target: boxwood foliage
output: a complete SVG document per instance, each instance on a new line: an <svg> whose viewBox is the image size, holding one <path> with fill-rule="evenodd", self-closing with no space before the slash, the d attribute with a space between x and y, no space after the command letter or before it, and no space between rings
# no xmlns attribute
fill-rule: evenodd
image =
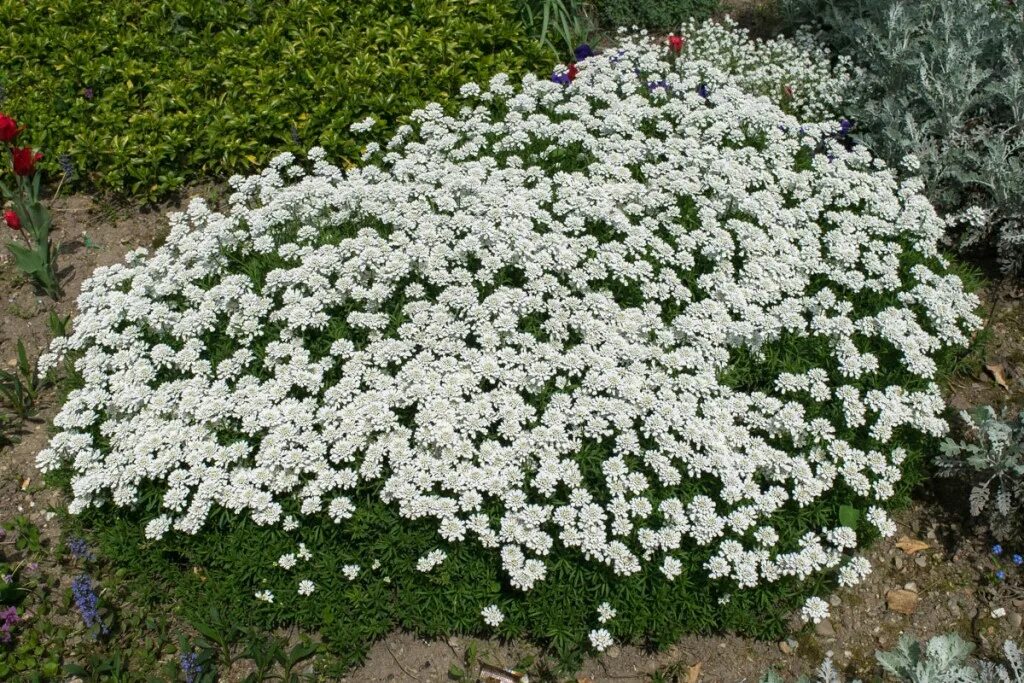
<svg viewBox="0 0 1024 683"><path fill-rule="evenodd" d="M56 174L60 155L67 155L77 168L76 177L92 187L154 200L192 181L254 171L266 164L273 152L323 146L335 159L353 160L361 151L347 127L370 114L382 122L382 130L427 101L446 101L448 92L467 80L482 80L499 71L520 73L550 62L550 57L524 32L514 0L163 0L0 0L4 29L0 38L0 83L7 98L1 107L33 131L29 143L48 154L45 166Z"/></svg>

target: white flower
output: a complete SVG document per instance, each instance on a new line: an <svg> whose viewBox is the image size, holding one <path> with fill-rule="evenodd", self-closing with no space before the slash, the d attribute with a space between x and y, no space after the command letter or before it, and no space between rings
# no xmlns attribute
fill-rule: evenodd
<svg viewBox="0 0 1024 683"><path fill-rule="evenodd" d="M362 133L371 129L375 123L375 119L369 116L360 121L352 124L351 123L350 130L355 133Z"/></svg>
<svg viewBox="0 0 1024 683"><path fill-rule="evenodd" d="M154 518L147 523L145 530L145 534L146 538L153 540L159 539L170 530L172 522L171 518L166 515L162 515Z"/></svg>
<svg viewBox="0 0 1024 683"><path fill-rule="evenodd" d="M274 594L269 590L263 590L255 593L255 597L263 602L272 603L274 602Z"/></svg>
<svg viewBox="0 0 1024 683"><path fill-rule="evenodd" d="M315 585L313 581L309 580L303 580L299 582L297 591L299 595L303 596L307 596L313 593L315 589Z"/></svg>
<svg viewBox="0 0 1024 683"><path fill-rule="evenodd" d="M829 604L819 597L811 597L805 603L801 611L801 616L805 622L812 622L816 624L828 618L830 613Z"/></svg>
<svg viewBox="0 0 1024 683"><path fill-rule="evenodd" d="M446 559L447 555L445 552L439 549L435 549L417 561L417 570L425 573L430 571L441 563Z"/></svg>
<svg viewBox="0 0 1024 683"><path fill-rule="evenodd" d="M681 573L682 565L680 561L673 557L668 556L665 557L661 567L662 572L669 580L673 580Z"/></svg>
<svg viewBox="0 0 1024 683"><path fill-rule="evenodd" d="M688 47L678 60L650 36L623 34L618 50L588 58L570 87L531 77L517 85L505 74L461 91L473 101L456 114L435 103L414 112L388 143L368 143L374 162L342 171L316 147L308 174L285 152L258 175L232 178L228 208L217 212L200 199L169 217L170 235L154 253L132 252L122 264L99 268L83 285L73 333L52 342L45 367L73 357L82 380L53 421L58 432L36 458L41 470L70 469L73 514L93 505L135 506L143 492L159 495L160 514L146 523L147 538L204 532L210 515L230 514L291 532L324 521L351 526L369 489L402 518L434 529L447 544L468 543L498 559L511 587L526 592L546 579L551 562L570 556L625 577L657 567L671 581L683 572L678 555L699 547L709 559L693 578L743 589L830 572L846 583L861 580L867 568L846 560L860 539L833 520L801 528L798 544L783 547L771 521L850 489L866 501L868 519L885 536L896 530L883 505L897 491L905 453L894 440L904 434L940 436L947 429L936 361L978 329L977 300L944 265L937 243L946 228L913 180L902 181L860 145L848 150L833 140L854 70L803 38L757 43L728 23L683 25ZM756 365L782 345L816 361L744 390L727 381L738 353ZM581 471L580 448L607 443L592 471ZM277 561L284 570L313 558L301 545ZM559 159L567 148L587 162L570 171ZM435 550L415 562L429 572L445 557ZM250 273L237 264L264 262L266 272ZM355 581L361 567L346 564L342 575ZM698 477L707 493L693 496L689 484ZM792 86L783 111L779 82ZM355 133L373 129L368 118L351 127ZM891 357L902 372L879 367Z"/></svg>
<svg viewBox="0 0 1024 683"><path fill-rule="evenodd" d="M617 611L607 602L602 602L597 609L599 623L605 623L616 617Z"/></svg>
<svg viewBox="0 0 1024 683"><path fill-rule="evenodd" d="M504 620L505 616L497 606L498 605L491 604L482 609L481 614L486 625L497 628Z"/></svg>
<svg viewBox="0 0 1024 683"><path fill-rule="evenodd" d="M592 647L599 652L603 652L615 642L610 634L605 628L590 630L589 639Z"/></svg>

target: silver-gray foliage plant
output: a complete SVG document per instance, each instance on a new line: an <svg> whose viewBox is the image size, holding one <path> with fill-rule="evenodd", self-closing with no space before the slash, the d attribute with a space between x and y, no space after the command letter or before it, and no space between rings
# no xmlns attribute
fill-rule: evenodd
<svg viewBox="0 0 1024 683"><path fill-rule="evenodd" d="M968 426L967 441L946 440L942 445L937 460L941 475L962 477L973 484L969 498L971 515L977 516L985 513L989 527L996 538L1004 540L1021 531L1024 506L1024 411L1016 415L1004 409L1001 417L992 407L986 406L970 412L964 411L960 414Z"/></svg>
<svg viewBox="0 0 1024 683"><path fill-rule="evenodd" d="M848 114L857 122L856 136L893 165L909 154L916 156L931 200L950 216L951 236L963 250L994 243L1004 272L1024 277L1024 62L1024 2L1015 7L1000 0L937 0L909 2L898 0L782 0L782 7L793 23L816 21L828 28L819 36L838 53L853 55L864 68L859 92L850 99Z"/></svg>
<svg viewBox="0 0 1024 683"><path fill-rule="evenodd" d="M925 646L909 635L903 635L893 650L876 652L875 656L883 670L900 682L911 683L1024 683L1024 655L1015 642L1009 640L1004 643L1003 654L1005 661L973 660L969 658L974 646L954 633L932 637ZM815 673L815 678L802 677L795 683L844 683L845 679L835 668L830 659L826 659ZM774 672L770 672L761 679L761 683L783 683L784 679ZM855 679L849 683L861 683Z"/></svg>

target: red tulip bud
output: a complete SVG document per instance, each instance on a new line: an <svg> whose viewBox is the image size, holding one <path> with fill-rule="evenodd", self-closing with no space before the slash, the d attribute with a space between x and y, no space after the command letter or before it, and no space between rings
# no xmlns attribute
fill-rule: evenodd
<svg viewBox="0 0 1024 683"><path fill-rule="evenodd" d="M0 113L0 142L8 143L12 141L16 138L20 131L15 120L7 115Z"/></svg>
<svg viewBox="0 0 1024 683"><path fill-rule="evenodd" d="M30 176L34 171L36 162L43 158L43 154L38 152L34 154L29 146L22 148L12 148L11 151L14 173L21 176Z"/></svg>
<svg viewBox="0 0 1024 683"><path fill-rule="evenodd" d="M21 230L21 225L20 218L16 212L12 210L6 210L4 213L4 219L8 226L13 230Z"/></svg>
<svg viewBox="0 0 1024 683"><path fill-rule="evenodd" d="M567 70L567 75L570 81L570 82L574 80L578 73L577 68L575 63L570 63Z"/></svg>
<svg viewBox="0 0 1024 683"><path fill-rule="evenodd" d="M681 36L671 35L668 38L668 43L671 50L676 54L680 54L683 46L686 40Z"/></svg>

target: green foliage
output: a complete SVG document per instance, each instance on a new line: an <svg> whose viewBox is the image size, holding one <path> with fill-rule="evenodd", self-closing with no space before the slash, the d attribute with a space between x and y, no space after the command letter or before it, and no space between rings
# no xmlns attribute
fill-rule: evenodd
<svg viewBox="0 0 1024 683"><path fill-rule="evenodd" d="M864 69L860 90L852 100L848 114L856 120L855 135L893 166L912 153L921 162L920 172L931 200L957 220L952 236L963 249L994 249L1005 272L1024 276L1024 61L1024 10L993 0L937 0L933 2L902 2L898 0L782 0L782 5L792 25L823 22L821 38L837 52L852 55ZM963 213L970 206L981 206L983 213Z"/></svg>
<svg viewBox="0 0 1024 683"><path fill-rule="evenodd" d="M658 30L677 31L689 19L701 20L707 18L719 8L719 0L594 0L602 20L608 25L614 27L638 27Z"/></svg>
<svg viewBox="0 0 1024 683"><path fill-rule="evenodd" d="M39 378L35 365L29 361L23 342L19 340L17 344L17 362L13 371L0 370L0 401L12 411L15 416L23 420L33 418L36 413L36 401L40 392L47 383Z"/></svg>
<svg viewBox="0 0 1024 683"><path fill-rule="evenodd" d="M984 513L993 535L1002 540L1013 537L1024 529L1024 411L1016 415L1006 410L1000 416L992 407L986 406L970 412L963 411L961 415L968 428L966 441L945 440L937 459L941 475L955 476L972 485L969 501L971 514L977 516Z"/></svg>
<svg viewBox="0 0 1024 683"><path fill-rule="evenodd" d="M48 209L40 200L41 173L36 171L31 180L21 176L15 176L15 183L12 187L0 181L0 195L6 201L11 203L12 209L20 222L20 228L14 232L25 240L25 246L15 240L7 243L17 269L33 280L47 295L56 300L61 294L57 273L56 262L60 244L54 245L51 240L52 220Z"/></svg>
<svg viewBox="0 0 1024 683"><path fill-rule="evenodd" d="M521 0L521 10L524 23L538 40L554 52L558 60L568 60L573 54L573 50L580 44L587 43L594 29L593 22L583 2L579 0Z"/></svg>
<svg viewBox="0 0 1024 683"><path fill-rule="evenodd" d="M954 633L932 637L925 646L909 635L903 634L894 649L889 651L877 651L875 657L883 671L902 683L1024 683L1024 656L1018 646L1012 641L1005 641L1003 652L1004 663L987 660L972 663L968 658L974 647ZM816 672L814 678L802 677L795 683L843 683L844 679L835 669L830 660L826 660ZM761 679L761 683L783 683L784 679L775 672L770 672Z"/></svg>
<svg viewBox="0 0 1024 683"><path fill-rule="evenodd" d="M268 0L170 0L142 3L131 0L0 0L5 29L0 40L0 82L7 94L6 111L31 128L36 146L48 152L42 167L57 173L59 155L66 155L92 186L154 200L194 180L256 171L276 152L323 146L335 160L358 159L362 146L350 137L349 125L372 114L390 129L410 110L430 100L442 101L464 81L485 80L501 70L515 74L549 61L540 45L526 36L512 0L340 0L296 0L285 3Z"/></svg>

